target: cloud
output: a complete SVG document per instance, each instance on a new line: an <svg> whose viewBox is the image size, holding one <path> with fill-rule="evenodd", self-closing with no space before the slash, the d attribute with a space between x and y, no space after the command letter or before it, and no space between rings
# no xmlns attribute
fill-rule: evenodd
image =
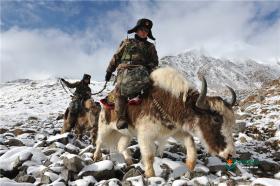
<svg viewBox="0 0 280 186"><path fill-rule="evenodd" d="M274 60L280 60L280 2L181 2L148 2L131 2L124 4L117 9L111 9L98 16L94 15L85 17L86 27L81 30L76 28L76 31L70 34L62 31L63 29L55 27L51 28L29 28L13 27L1 32L1 81L5 81L18 78L40 78L66 76L79 79L83 73L91 73L97 80L102 80L108 63L120 41L126 37L126 31L135 25L136 20L142 17L150 18L154 21L153 33L156 38L156 46L159 56L174 55L192 49L201 50L211 56L233 58L252 58L266 62L270 62ZM74 16L83 10L77 8L70 14ZM65 12L70 6L63 10L63 6L59 6L59 10L52 9L54 11ZM46 8L51 9L51 5Z"/></svg>

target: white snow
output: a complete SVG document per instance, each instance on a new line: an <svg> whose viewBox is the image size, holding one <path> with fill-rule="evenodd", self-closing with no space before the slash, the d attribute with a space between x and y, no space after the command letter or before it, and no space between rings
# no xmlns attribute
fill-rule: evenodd
<svg viewBox="0 0 280 186"><path fill-rule="evenodd" d="M219 158L211 156L211 157L208 158L208 162L207 166L221 165L225 165L226 164L222 162Z"/></svg>
<svg viewBox="0 0 280 186"><path fill-rule="evenodd" d="M58 179L60 177L56 174L51 172L45 172L44 175L49 177L52 182Z"/></svg>
<svg viewBox="0 0 280 186"><path fill-rule="evenodd" d="M172 184L172 186L181 186L190 185L187 183L190 183L186 180L175 180Z"/></svg>
<svg viewBox="0 0 280 186"><path fill-rule="evenodd" d="M130 181L133 186L144 186L143 180L142 176L135 176L137 177L132 177L125 179L128 181Z"/></svg>
<svg viewBox="0 0 280 186"><path fill-rule="evenodd" d="M48 143L50 143L60 139L67 138L69 134L70 133L65 133L63 134L58 134L54 136L50 136L47 140Z"/></svg>
<svg viewBox="0 0 280 186"><path fill-rule="evenodd" d="M155 157L153 166L154 166L156 176L158 176L162 173L162 169L161 169L160 165L165 164L169 166L172 170L172 177L176 178L181 176L188 171L185 164L183 162L179 161L173 161L169 159L165 158L161 159L162 158Z"/></svg>
<svg viewBox="0 0 280 186"><path fill-rule="evenodd" d="M18 183L15 181L11 180L7 178L0 178L0 186L35 186L34 184L30 183Z"/></svg>
<svg viewBox="0 0 280 186"><path fill-rule="evenodd" d="M196 182L201 185L207 185L209 182L209 178L208 180L207 176L203 176L199 177L196 177L191 180L192 183L194 183ZM197 184L193 184L195 185Z"/></svg>
<svg viewBox="0 0 280 186"><path fill-rule="evenodd" d="M260 184L264 186L276 186L280 185L280 180L273 179L267 178L258 178L254 180L251 185L253 186L256 185Z"/></svg>
<svg viewBox="0 0 280 186"><path fill-rule="evenodd" d="M70 186L88 186L89 184L93 184L97 182L93 176L86 176L81 179L79 179L75 181L69 183Z"/></svg>
<svg viewBox="0 0 280 186"><path fill-rule="evenodd" d="M30 175L34 175L36 177L42 173L43 171L47 169L47 167L43 165L39 165L35 166L29 166L27 169L27 174Z"/></svg>
<svg viewBox="0 0 280 186"><path fill-rule="evenodd" d="M97 162L92 164L85 167L80 171L79 176L83 175L83 173L91 171L89 172L97 172L107 170L112 170L114 165L112 161L108 160L102 160L104 161Z"/></svg>
<svg viewBox="0 0 280 186"><path fill-rule="evenodd" d="M44 159L45 161L46 157L39 149L37 149L30 147L26 147L22 146L24 147L16 147L8 151L3 155L0 158L0 169L5 170L9 170L7 171L13 170L15 161L18 159L21 161L25 161L32 153L32 161L37 162L35 163L41 164Z"/></svg>

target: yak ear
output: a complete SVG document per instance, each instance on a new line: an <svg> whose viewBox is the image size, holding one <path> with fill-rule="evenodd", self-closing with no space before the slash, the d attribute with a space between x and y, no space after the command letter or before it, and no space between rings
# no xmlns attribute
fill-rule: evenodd
<svg viewBox="0 0 280 186"><path fill-rule="evenodd" d="M231 102L227 102L226 100L226 103L230 105L232 107L235 105L236 101L236 94L234 90L229 86L225 86L230 90L232 97L230 101Z"/></svg>
<svg viewBox="0 0 280 186"><path fill-rule="evenodd" d="M207 83L204 77L205 76L201 76L201 78L200 79L202 83L201 90L200 94L196 102L196 107L200 109L207 110L210 108L206 101L207 89Z"/></svg>

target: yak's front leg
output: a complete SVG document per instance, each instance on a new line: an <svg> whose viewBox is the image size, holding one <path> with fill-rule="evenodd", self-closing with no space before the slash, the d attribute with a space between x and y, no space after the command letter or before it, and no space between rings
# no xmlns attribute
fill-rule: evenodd
<svg viewBox="0 0 280 186"><path fill-rule="evenodd" d="M121 136L118 143L118 150L124 157L127 164L129 165L133 164L131 155L130 154L128 147L131 140L132 139L128 136Z"/></svg>
<svg viewBox="0 0 280 186"><path fill-rule="evenodd" d="M146 135L140 133L139 135L138 133L138 141L141 153L142 159L144 165L145 171L145 176L147 177L151 177L155 176L155 174L153 166L155 151L154 140L148 137L150 136Z"/></svg>
<svg viewBox="0 0 280 186"><path fill-rule="evenodd" d="M188 134L185 138L184 136L184 144L186 149L187 155L186 161L186 165L190 171L194 170L196 163L197 155L196 148L194 140L192 136Z"/></svg>

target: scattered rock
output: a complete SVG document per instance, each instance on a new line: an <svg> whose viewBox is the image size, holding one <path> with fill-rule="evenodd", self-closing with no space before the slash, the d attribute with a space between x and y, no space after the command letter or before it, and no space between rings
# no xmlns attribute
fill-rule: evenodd
<svg viewBox="0 0 280 186"><path fill-rule="evenodd" d="M262 160L264 161L260 161L259 168L261 169L265 172L270 172L274 174L278 172L279 172L280 168L279 163L272 161Z"/></svg>
<svg viewBox="0 0 280 186"><path fill-rule="evenodd" d="M207 161L207 167L208 167L210 172L213 173L220 171L225 171L226 169L225 163L222 162L219 158L215 157L209 157Z"/></svg>
<svg viewBox="0 0 280 186"><path fill-rule="evenodd" d="M70 143L65 146L65 151L66 151L72 154L78 154L80 149L72 144L71 145Z"/></svg>
<svg viewBox="0 0 280 186"><path fill-rule="evenodd" d="M34 116L32 116L28 117L28 120L31 121L35 121L39 120L38 117Z"/></svg>
<svg viewBox="0 0 280 186"><path fill-rule="evenodd" d="M4 155L0 157L0 171L5 177L12 178L16 177L17 173L18 175L19 170L18 168L26 161L31 159L33 155L33 154L29 152L17 153L14 154L10 156L7 155L10 155L9 150L8 152L4 154Z"/></svg>
<svg viewBox="0 0 280 186"><path fill-rule="evenodd" d="M56 174L51 172L45 172L41 178L41 183L45 184L49 184L53 182L59 178L60 177Z"/></svg>
<svg viewBox="0 0 280 186"><path fill-rule="evenodd" d="M235 132L237 133L241 132L242 133L245 131L246 127L246 122L237 122L235 126Z"/></svg>
<svg viewBox="0 0 280 186"><path fill-rule="evenodd" d="M249 160L250 159L252 154L249 152L238 152L239 158L239 159L244 160Z"/></svg>
<svg viewBox="0 0 280 186"><path fill-rule="evenodd" d="M50 136L47 140L47 144L48 142L49 144L55 142L59 142L65 145L69 143L69 142L74 136L72 134L68 133L63 133L65 134L58 134L54 136Z"/></svg>
<svg viewBox="0 0 280 186"><path fill-rule="evenodd" d="M90 186L96 184L94 183L98 183L97 182L93 176L85 176L81 179L76 180L72 182L71 181L69 185L72 186L81 185L86 186Z"/></svg>
<svg viewBox="0 0 280 186"><path fill-rule="evenodd" d="M202 177L197 177L191 180L195 186L210 186L211 185L207 176L200 176Z"/></svg>
<svg viewBox="0 0 280 186"><path fill-rule="evenodd" d="M22 176L17 176L15 179L15 181L20 182L24 182L33 183L37 180L32 176L28 175L20 175Z"/></svg>
<svg viewBox="0 0 280 186"><path fill-rule="evenodd" d="M42 177L44 173L47 169L47 167L43 165L37 165L35 166L29 166L27 169L27 173L28 175L32 175L37 178L38 177Z"/></svg>
<svg viewBox="0 0 280 186"><path fill-rule="evenodd" d="M35 136L35 140L46 140L48 138L43 134L36 134Z"/></svg>
<svg viewBox="0 0 280 186"><path fill-rule="evenodd" d="M7 132L9 130L5 128L0 128L0 134L3 134Z"/></svg>
<svg viewBox="0 0 280 186"><path fill-rule="evenodd" d="M33 130L25 129L17 128L13 130L12 133L13 133L17 136L25 133L30 133L34 134L36 132Z"/></svg>
<svg viewBox="0 0 280 186"><path fill-rule="evenodd" d="M79 174L77 175L80 177L87 176L91 175L95 177L96 180L108 179L116 177L115 176L115 171L113 170L114 166L112 161L108 160L102 160L104 161L97 162L87 166L83 168Z"/></svg>
<svg viewBox="0 0 280 186"><path fill-rule="evenodd" d="M139 167L133 167L131 168L127 171L123 177L123 181L127 180L127 178L139 176L144 174L144 171Z"/></svg>
<svg viewBox="0 0 280 186"><path fill-rule="evenodd" d="M6 140L4 143L5 145L10 146L24 146L24 143L18 139L14 138L13 138Z"/></svg>
<svg viewBox="0 0 280 186"><path fill-rule="evenodd" d="M81 168L82 170L85 164L82 159L78 156L73 154L68 154L64 156L63 163L65 167L69 170L74 171L72 172L77 172L81 171Z"/></svg>

